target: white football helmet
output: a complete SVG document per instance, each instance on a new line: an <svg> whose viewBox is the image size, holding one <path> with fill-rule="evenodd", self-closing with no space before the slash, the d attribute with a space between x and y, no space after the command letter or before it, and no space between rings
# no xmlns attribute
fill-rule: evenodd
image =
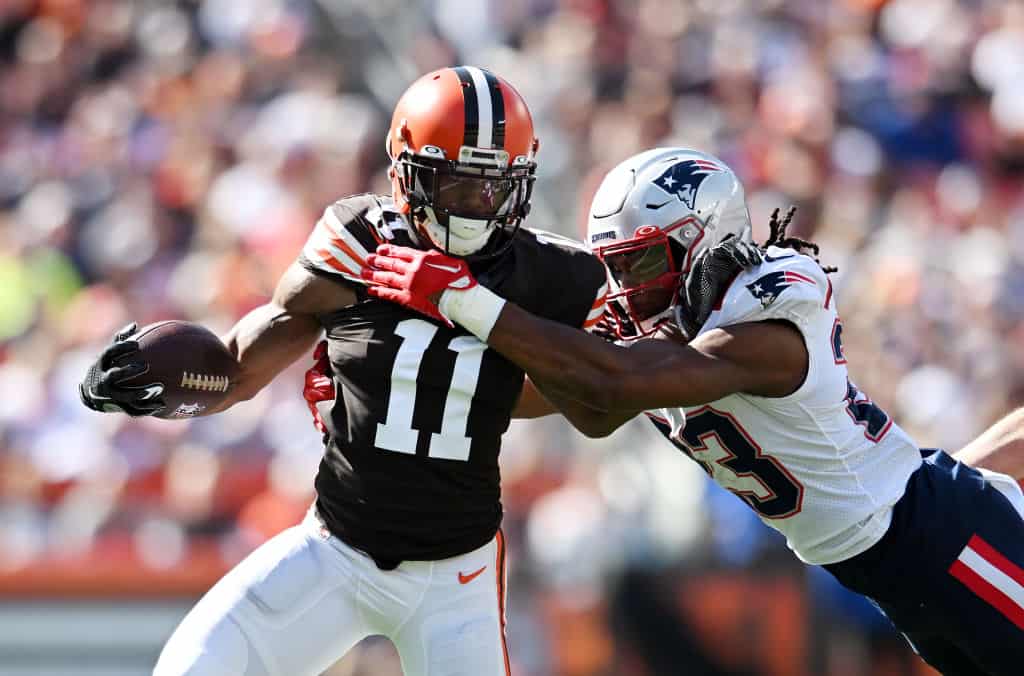
<svg viewBox="0 0 1024 676"><path fill-rule="evenodd" d="M719 159L689 148L658 148L635 155L618 165L607 174L593 199L588 220L588 244L591 250L609 268L612 288L607 301L620 338L628 339L651 335L663 323L670 320L680 285L700 252L733 237L752 241L751 225L743 188L736 174Z"/></svg>

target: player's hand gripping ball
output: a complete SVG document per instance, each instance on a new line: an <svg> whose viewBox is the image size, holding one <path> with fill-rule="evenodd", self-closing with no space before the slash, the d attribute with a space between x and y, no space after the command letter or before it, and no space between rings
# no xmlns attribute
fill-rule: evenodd
<svg viewBox="0 0 1024 676"><path fill-rule="evenodd" d="M238 374L238 362L216 335L204 327L190 322L172 320L156 323L137 331L134 323L122 329L89 370L79 388L83 403L91 409L104 412L123 412L132 416L154 416L164 418L183 418L195 416L222 403Z"/></svg>

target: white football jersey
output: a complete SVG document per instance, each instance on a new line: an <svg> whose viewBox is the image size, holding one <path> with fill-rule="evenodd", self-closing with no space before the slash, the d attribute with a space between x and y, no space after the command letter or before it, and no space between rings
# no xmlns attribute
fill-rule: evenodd
<svg viewBox="0 0 1024 676"><path fill-rule="evenodd" d="M715 481L747 502L767 524L782 533L799 559L812 564L828 564L852 558L882 538L890 523L893 506L903 494L909 477L923 462L918 447L892 420L849 381L841 341L842 329L830 280L814 260L789 249L770 247L763 263L740 274L729 288L719 308L712 313L701 331L751 321L787 320L802 332L810 359L804 383L789 396L772 398L737 393L702 406L648 412L649 417L668 438L703 467Z"/></svg>

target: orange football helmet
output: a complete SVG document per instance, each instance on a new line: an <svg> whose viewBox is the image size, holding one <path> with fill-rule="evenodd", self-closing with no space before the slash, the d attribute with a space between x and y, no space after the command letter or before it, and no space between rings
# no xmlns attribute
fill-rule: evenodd
<svg viewBox="0 0 1024 676"><path fill-rule="evenodd" d="M485 70L467 65L430 72L413 83L397 103L385 145L392 162L391 172L393 197L398 209L409 216L418 231L445 253L458 256L490 256L503 252L527 214L536 167L535 156L538 147L529 110L519 93L505 80ZM500 231L510 235L500 241L493 234Z"/></svg>

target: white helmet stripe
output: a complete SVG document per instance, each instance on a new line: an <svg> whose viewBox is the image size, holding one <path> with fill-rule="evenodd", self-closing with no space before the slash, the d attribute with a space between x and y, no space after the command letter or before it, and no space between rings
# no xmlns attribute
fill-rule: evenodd
<svg viewBox="0 0 1024 676"><path fill-rule="evenodd" d="M477 146L481 148L491 148L493 143L493 125L494 113L491 100L490 91L485 75L479 68L466 65L465 69L472 78L477 99L479 127Z"/></svg>

